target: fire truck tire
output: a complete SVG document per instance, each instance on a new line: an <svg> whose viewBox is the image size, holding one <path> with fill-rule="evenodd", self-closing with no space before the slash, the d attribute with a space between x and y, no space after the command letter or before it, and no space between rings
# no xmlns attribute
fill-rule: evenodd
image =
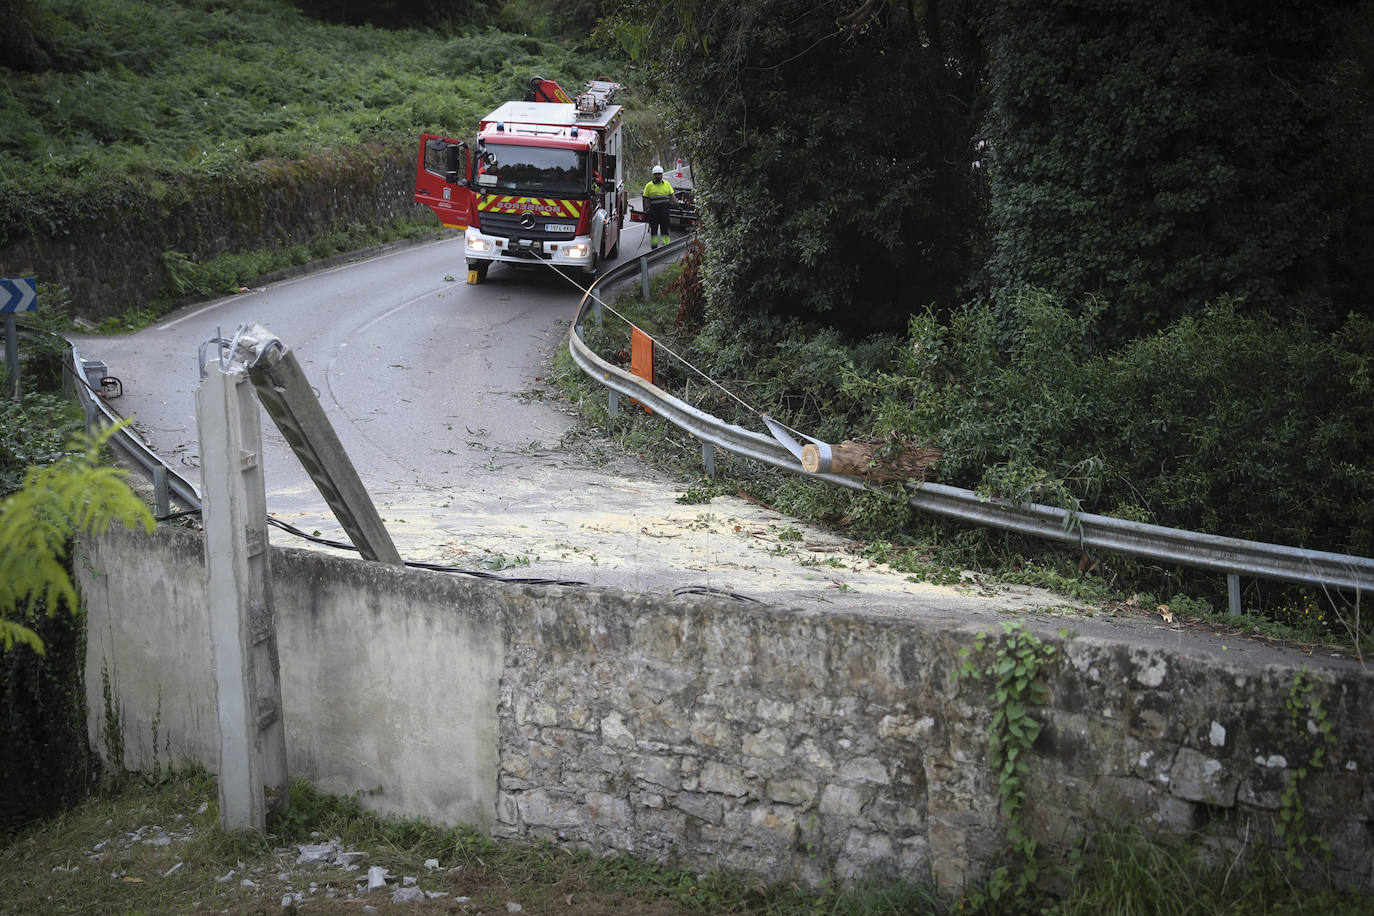
<svg viewBox="0 0 1374 916"><path fill-rule="evenodd" d="M606 255L606 259L615 260L619 255L620 238L618 234L616 241L612 246L610 250Z"/></svg>
<svg viewBox="0 0 1374 916"><path fill-rule="evenodd" d="M491 262L482 260L469 260L467 263L469 278L468 282L473 283L479 283L485 281L489 267Z"/></svg>

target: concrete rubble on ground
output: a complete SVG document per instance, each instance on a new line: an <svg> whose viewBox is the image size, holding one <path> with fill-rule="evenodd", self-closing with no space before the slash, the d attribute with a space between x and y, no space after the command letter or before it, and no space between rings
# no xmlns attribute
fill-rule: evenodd
<svg viewBox="0 0 1374 916"><path fill-rule="evenodd" d="M395 885L388 869L373 865L357 878L352 888L342 888L321 877L322 883L302 878L329 869L358 872L369 853L349 849L338 839L323 841L318 834L312 834L317 842L275 849L277 868L261 866L251 868L241 861L214 879L219 885L231 884L243 891L279 899L282 910L292 912L316 897L361 901L361 897L374 892L390 892L390 902L394 904L414 903L449 898L450 892L420 888L421 877L405 874ZM91 862L100 863L106 855L129 849L139 844L160 848L194 839L196 832L184 814L175 819L186 824L180 830L168 830L158 825L146 825L94 843L86 856ZM460 867L444 869L437 858L424 861L425 873L432 875L458 871ZM163 878L170 878L182 871L186 862L179 860L161 873ZM135 880L124 871L116 870L110 874L111 880ZM53 872L80 871L79 865L56 865ZM520 904L507 903L507 912L520 912ZM469 903L469 897L455 897L453 903ZM206 806L202 805L196 815L203 814Z"/></svg>

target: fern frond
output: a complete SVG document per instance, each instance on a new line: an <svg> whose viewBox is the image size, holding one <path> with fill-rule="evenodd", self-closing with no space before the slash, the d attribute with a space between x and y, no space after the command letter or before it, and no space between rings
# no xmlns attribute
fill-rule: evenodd
<svg viewBox="0 0 1374 916"><path fill-rule="evenodd" d="M11 650L16 642L26 645L40 655L45 655L45 647L40 637L31 629L15 622L0 618L0 649L7 651Z"/></svg>
<svg viewBox="0 0 1374 916"><path fill-rule="evenodd" d="M156 525L150 511L126 483L124 470L101 463L101 453L123 423L103 429L96 437L80 433L68 444L69 451L49 467L29 467L22 488L0 500L0 639L7 649L18 641L42 653L42 641L34 632L13 619L34 614L34 604L41 598L50 616L64 604L75 614L80 604L64 562L71 539L77 533L103 534L115 520L128 528L141 527L150 533Z"/></svg>

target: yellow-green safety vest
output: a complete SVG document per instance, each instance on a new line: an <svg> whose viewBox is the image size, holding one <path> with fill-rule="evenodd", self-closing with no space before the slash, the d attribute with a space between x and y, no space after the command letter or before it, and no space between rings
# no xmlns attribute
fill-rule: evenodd
<svg viewBox="0 0 1374 916"><path fill-rule="evenodd" d="M660 181L651 181L644 187L643 197L647 205L657 202L662 202L673 197L673 187L665 180Z"/></svg>

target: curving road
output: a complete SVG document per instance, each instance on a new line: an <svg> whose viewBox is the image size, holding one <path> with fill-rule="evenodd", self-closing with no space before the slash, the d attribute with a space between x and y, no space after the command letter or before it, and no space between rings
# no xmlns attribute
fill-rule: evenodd
<svg viewBox="0 0 1374 916"><path fill-rule="evenodd" d="M615 455L594 437L575 434L575 419L547 381L553 350L566 344L567 327L581 294L567 276L539 266L519 270L497 265L484 285L465 284L459 239L448 239L403 248L174 312L158 325L122 337L75 337L85 359L100 358L123 384L124 396L113 402L158 454L199 483L194 400L201 342L251 321L264 325L293 350L314 387L403 557L514 576L566 579L639 591L668 591L685 586L719 589L771 602L909 613L918 608L994 613L1047 601L1027 588L976 594L907 581L904 576L852 557L845 542L741 499L717 498L707 505L684 505L675 501L687 485ZM264 413L264 466L269 514L334 540L348 540L289 448ZM629 224L621 256L634 257L642 247L643 225ZM273 528L274 544L309 546Z"/></svg>

